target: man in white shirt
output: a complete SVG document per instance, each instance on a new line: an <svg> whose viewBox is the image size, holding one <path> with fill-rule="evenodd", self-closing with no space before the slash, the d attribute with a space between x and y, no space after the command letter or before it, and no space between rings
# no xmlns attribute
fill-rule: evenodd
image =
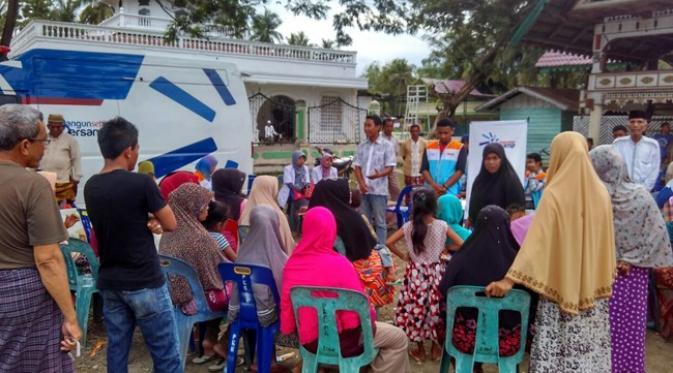
<svg viewBox="0 0 673 373"><path fill-rule="evenodd" d="M661 159L660 152L659 143L655 140L644 135L648 122L644 111L631 111L629 114L629 126L630 136L622 137L615 139L613 144L623 157L625 161L630 178L634 182L643 185L650 191L654 188L660 172L660 163Z"/></svg>
<svg viewBox="0 0 673 373"><path fill-rule="evenodd" d="M49 114L47 127L49 131L48 142L44 156L39 166L40 170L45 171L53 172L57 174L56 189L56 194L57 200L72 203L75 199L79 181L82 176L80 151L78 143L76 139L65 131L64 117L60 114Z"/></svg>
<svg viewBox="0 0 673 373"><path fill-rule="evenodd" d="M265 128L265 139L267 143L271 143L275 142L276 136L278 136L279 135L272 124L271 121L267 121Z"/></svg>

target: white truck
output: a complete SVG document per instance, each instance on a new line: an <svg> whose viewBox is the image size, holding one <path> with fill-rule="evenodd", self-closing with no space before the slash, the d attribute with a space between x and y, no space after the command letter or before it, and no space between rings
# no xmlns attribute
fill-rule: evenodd
<svg viewBox="0 0 673 373"><path fill-rule="evenodd" d="M68 49L65 45L54 45L54 50L41 47L30 49L0 64L0 104L16 102L34 106L46 116L56 113L64 115L67 131L77 139L81 147L83 173L82 188L87 178L99 171L103 163L97 143L97 133L101 122L116 116L122 116L137 126L140 134L140 160L152 160L157 178L181 168L193 170L193 163L206 155L214 155L219 161L218 167L237 167L248 174L252 173L252 126L246 91L240 74L235 64L190 56L181 56L176 53L153 53L140 50L113 51L108 47Z"/></svg>

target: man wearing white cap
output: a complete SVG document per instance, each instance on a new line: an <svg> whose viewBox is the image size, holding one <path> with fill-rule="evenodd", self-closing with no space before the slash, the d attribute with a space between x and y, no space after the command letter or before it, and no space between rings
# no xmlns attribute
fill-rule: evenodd
<svg viewBox="0 0 673 373"><path fill-rule="evenodd" d="M71 135L64 131L65 126L62 114L49 114L47 126L49 131L48 142L45 152L39 167L43 171L55 172L57 174L56 191L57 200L61 201L64 200L72 203L75 199L77 192L77 186L82 175L80 151L77 140Z"/></svg>

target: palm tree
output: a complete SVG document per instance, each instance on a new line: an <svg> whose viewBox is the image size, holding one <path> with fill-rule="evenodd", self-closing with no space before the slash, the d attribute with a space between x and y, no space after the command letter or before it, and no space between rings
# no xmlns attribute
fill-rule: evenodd
<svg viewBox="0 0 673 373"><path fill-rule="evenodd" d="M300 33L292 33L288 39L288 41L287 39L289 45L302 46L311 46L311 45L307 36L303 31L298 32Z"/></svg>
<svg viewBox="0 0 673 373"><path fill-rule="evenodd" d="M322 42L321 47L324 49L335 49L335 41L333 40L326 39L322 39Z"/></svg>
<svg viewBox="0 0 673 373"><path fill-rule="evenodd" d="M95 25L99 24L104 20L112 16L113 14L113 10L108 4L101 2L89 5L81 11L79 18L79 21L82 23Z"/></svg>
<svg viewBox="0 0 673 373"><path fill-rule="evenodd" d="M66 22L73 22L76 17L75 13L78 8L83 4L83 0L58 0L54 2L54 7L51 13L50 18L52 20Z"/></svg>
<svg viewBox="0 0 673 373"><path fill-rule="evenodd" d="M277 14L265 9L264 13L253 16L252 21L251 34L252 32L251 40L269 43L274 43L274 41L282 41L282 34L276 30L282 22L280 18Z"/></svg>

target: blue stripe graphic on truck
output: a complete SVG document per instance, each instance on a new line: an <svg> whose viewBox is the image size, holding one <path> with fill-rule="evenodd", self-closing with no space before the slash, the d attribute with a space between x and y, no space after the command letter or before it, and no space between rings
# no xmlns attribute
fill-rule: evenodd
<svg viewBox="0 0 673 373"><path fill-rule="evenodd" d="M77 104L78 100L86 102L96 102L110 99L115 100L121 100L126 99L144 59L144 55L138 55L115 53L89 52L45 49L33 49L15 58L22 62L22 68L0 64L0 73L19 96L23 98L28 95L34 104L44 99L50 104Z"/></svg>
<svg viewBox="0 0 673 373"><path fill-rule="evenodd" d="M174 171L207 155L216 151L217 147L213 138L206 138L206 139L196 142L149 159L155 167L155 176L158 178L162 177L169 173Z"/></svg>
<svg viewBox="0 0 673 373"><path fill-rule="evenodd" d="M215 69L203 69L205 73L215 88L225 104L228 106L235 105L236 101L226 85L221 78Z"/></svg>
<svg viewBox="0 0 673 373"><path fill-rule="evenodd" d="M216 115L215 111L198 99L176 85L163 77L158 77L149 85L150 87L169 98L175 102L212 123Z"/></svg>

